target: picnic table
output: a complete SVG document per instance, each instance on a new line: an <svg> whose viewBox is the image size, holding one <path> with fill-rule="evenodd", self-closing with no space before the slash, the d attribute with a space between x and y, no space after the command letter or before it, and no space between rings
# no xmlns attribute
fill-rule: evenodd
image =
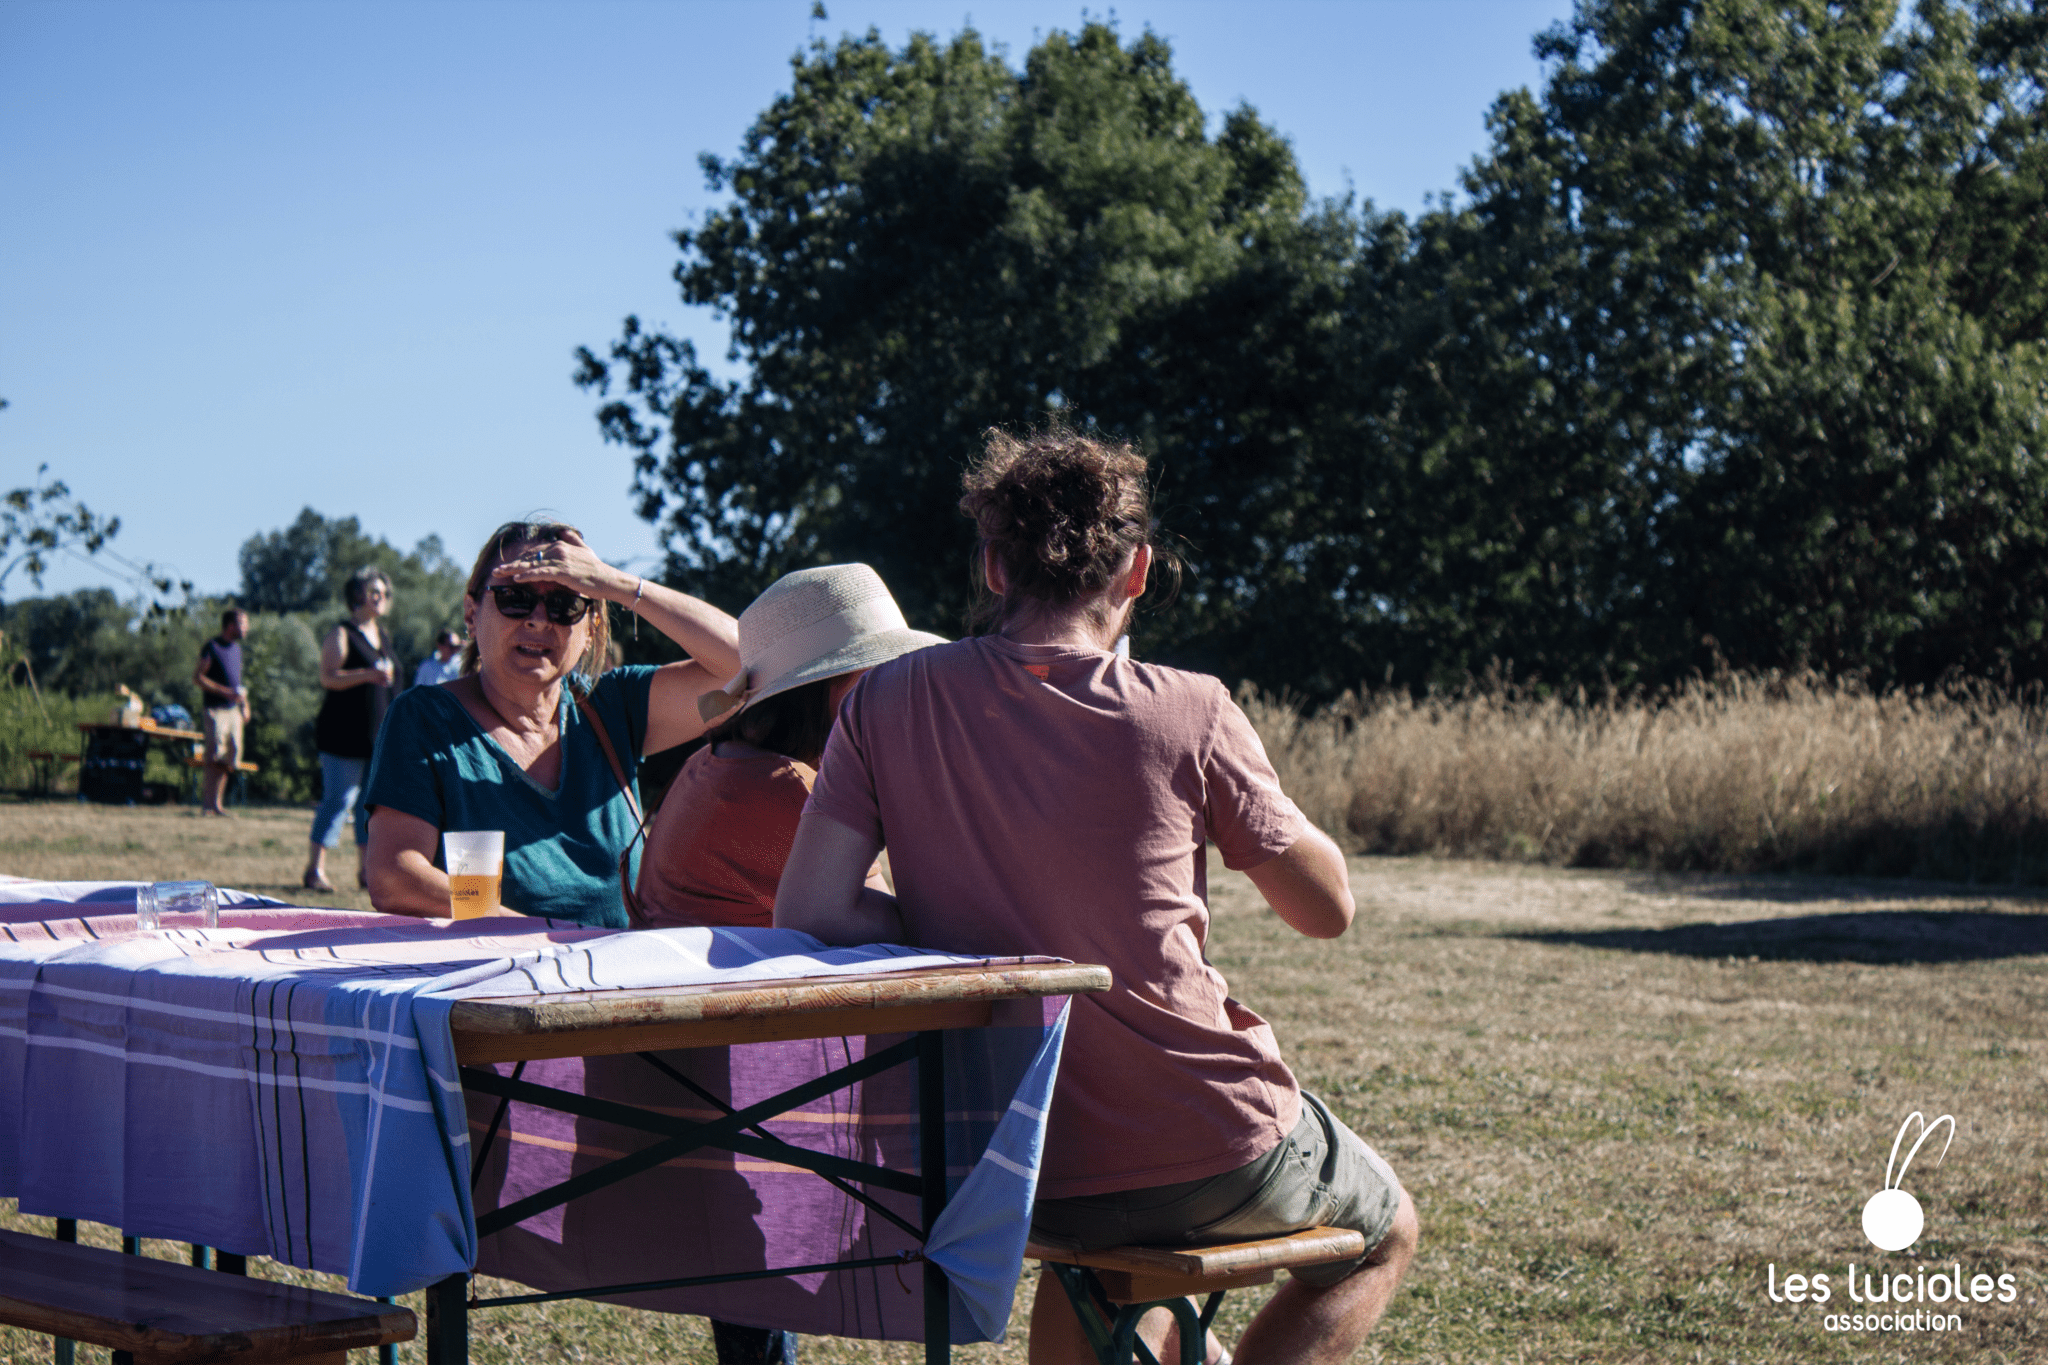
<svg viewBox="0 0 2048 1365"><path fill-rule="evenodd" d="M0 1195L17 1194L24 1212L74 1217L343 1274L357 1293L388 1296L427 1287L429 1360L446 1365L464 1360L470 1310L538 1298L591 1297L804 1332L925 1341L928 1360L946 1360L950 1342L1000 1339L1014 1295L1068 993L1108 987L1105 969L1041 960L961 958L888 945L836 950L789 930L600 931L527 918L434 922L284 906L229 892L219 928L133 933L133 884L0 884ZM471 1272L501 1273L536 1291L493 1301L468 1295Z"/></svg>
<svg viewBox="0 0 2048 1365"><path fill-rule="evenodd" d="M79 722L82 750L78 793L83 800L115 804L134 804L145 799L144 771L150 746L157 743L176 753L176 761L182 764L192 744L204 742L203 733L146 722L135 726Z"/></svg>

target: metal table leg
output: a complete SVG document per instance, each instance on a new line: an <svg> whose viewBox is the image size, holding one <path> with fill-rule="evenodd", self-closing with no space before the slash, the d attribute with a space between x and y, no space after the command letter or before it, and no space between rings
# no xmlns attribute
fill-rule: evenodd
<svg viewBox="0 0 2048 1365"><path fill-rule="evenodd" d="M822 1176L879 1215L927 1243L948 1201L947 1116L943 1030L926 1031L739 1111L651 1056L643 1057L712 1104L723 1116L707 1123L538 1085L471 1065L460 1072L467 1089L503 1100L483 1148L472 1154L475 1178L513 1100L660 1135L664 1140L581 1173L477 1218L478 1235L488 1236L702 1146L777 1160ZM912 1060L917 1063L919 1131L918 1170L913 1174L791 1146L759 1127L764 1120ZM469 1300L467 1273L449 1277L427 1289L427 1365L467 1365L469 1309L592 1297L602 1298L693 1286L892 1265L922 1256L908 1250L892 1256ZM926 1259L922 1271L927 1365L950 1365L950 1284L943 1271ZM858 1184L918 1194L920 1226L915 1226L855 1188Z"/></svg>
<svg viewBox="0 0 2048 1365"><path fill-rule="evenodd" d="M946 1112L942 1031L922 1031L918 1036L919 1136L919 1168L923 1183L921 1213L926 1243L947 1201ZM930 1259L923 1261L924 1321L927 1365L950 1365L950 1289L947 1277Z"/></svg>
<svg viewBox="0 0 2048 1365"><path fill-rule="evenodd" d="M75 1341L62 1337L53 1339L53 1365L75 1365ZM77 1220L68 1218L56 1218L55 1223L55 1240L75 1244L77 1240Z"/></svg>
<svg viewBox="0 0 2048 1365"><path fill-rule="evenodd" d="M468 1365L468 1288L469 1276L466 1272L452 1275L428 1287L426 1291L426 1331L427 1365Z"/></svg>

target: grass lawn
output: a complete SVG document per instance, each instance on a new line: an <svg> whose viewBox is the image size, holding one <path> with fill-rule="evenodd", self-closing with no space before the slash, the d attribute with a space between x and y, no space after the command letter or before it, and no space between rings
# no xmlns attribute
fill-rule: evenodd
<svg viewBox="0 0 2048 1365"><path fill-rule="evenodd" d="M1334 944L1299 939L1262 908L1243 877L1214 869L1212 956L1242 1000L1272 1021L1297 1072L1401 1172L1421 1213L1425 1241L1408 1282L1360 1360L1399 1362L2048 1361L2048 902L1951 884L1590 872L1405 858L1353 860L1359 923ZM52 878L206 876L223 884L297 898L308 811L250 809L235 821L203 821L177 808L120 810L54 803L0 805L0 872ZM577 1302L481 1314L474 1348L478 1361L710 1361L700 1322ZM1953 1331L1830 1332L1825 1316L1865 1309L1845 1294L1849 1264L1867 1271L2012 1275L2014 1302L1909 1305L1961 1319ZM1957 1138L1939 1164L1940 1135L1920 1153L1904 1182L1926 1212L1926 1233L1908 1252L1876 1252L1859 1228L1902 1118L1953 1114ZM918 1360L921 1348L807 1338L806 1362ZM1030 1277L1005 1345L961 1350L963 1362L1022 1361ZM1829 1303L1773 1302L1788 1275L1829 1275ZM0 1330L0 1360L48 1361L48 1340ZM318 903L363 906L346 848L329 873L348 889ZM1223 1315L1227 1341L1264 1294L1237 1292ZM6 1214L0 1225L48 1232L48 1220Z"/></svg>

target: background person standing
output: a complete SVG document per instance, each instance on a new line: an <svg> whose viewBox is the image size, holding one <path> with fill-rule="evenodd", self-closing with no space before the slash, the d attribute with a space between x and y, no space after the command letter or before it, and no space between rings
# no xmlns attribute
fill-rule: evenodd
<svg viewBox="0 0 2048 1365"><path fill-rule="evenodd" d="M246 612L231 608L222 613L220 634L202 646L192 680L201 693L205 768L202 785L200 815L229 815L222 803L226 787L242 758L244 726L249 714L248 692L243 684L242 641L249 625Z"/></svg>
<svg viewBox="0 0 2048 1365"><path fill-rule="evenodd" d="M314 818L303 885L308 890L333 891L324 869L326 851L338 844L342 823L353 810L359 859L358 882L366 886L361 866L362 851L368 840L367 811L359 807L358 798L379 728L393 692L398 666L379 620L391 610L391 581L379 570L368 566L353 573L344 588L351 617L337 624L322 641L319 676L326 693L315 723L315 738L322 771L323 796Z"/></svg>

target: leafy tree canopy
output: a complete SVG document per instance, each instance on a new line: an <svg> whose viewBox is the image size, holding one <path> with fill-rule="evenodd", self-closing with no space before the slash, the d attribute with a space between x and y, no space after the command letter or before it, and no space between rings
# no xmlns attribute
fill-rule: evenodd
<svg viewBox="0 0 2048 1365"><path fill-rule="evenodd" d="M603 358L582 350L578 382L603 394L602 430L634 452L642 513L662 524L672 578L737 608L781 571L838 558L873 562L924 624L946 625L964 603L968 530L953 511L958 472L987 426L1028 424L1052 410L1140 441L1156 461L1162 514L1197 569L1187 601L1140 642L1157 656L1320 696L1378 676L1442 685L1501 660L1553 682L1666 682L1700 667L1811 667L1911 683L1952 670L2048 677L2048 480L2039 427L2048 392L2044 105L2048 17L2020 0L1923 0L1903 22L1881 0L1582 0L1572 20L1537 40L1551 70L1544 90L1505 93L1490 111L1491 144L1449 199L1412 222L1345 202L1310 204L1284 138L1242 107L1211 134L1161 41L1096 24L1045 39L1014 72L971 33L891 51L872 33L798 55L791 91L760 116L735 159L704 162L732 202L678 239L682 298L728 316L743 382L714 381L687 344L628 321Z"/></svg>
<svg viewBox="0 0 2048 1365"><path fill-rule="evenodd" d="M97 552L120 528L119 518L101 518L72 496L64 482L49 478L47 464L38 467L35 484L10 490L0 500L0 590L14 570L20 567L39 590L51 555L76 545L89 553Z"/></svg>
<svg viewBox="0 0 2048 1365"><path fill-rule="evenodd" d="M254 611L324 611L342 606L346 580L359 569L374 566L393 581L394 590L427 591L441 610L447 610L446 592L451 581L459 593L467 571L448 557L438 536L426 536L409 554L363 531L357 517L327 518L307 506L289 527L249 537L239 551L242 605Z"/></svg>
<svg viewBox="0 0 2048 1365"><path fill-rule="evenodd" d="M635 451L642 513L663 526L672 577L737 607L781 573L807 564L857 558L878 566L914 619L944 626L964 616L969 532L956 510L959 472L990 425L1028 423L1056 410L1126 429L1158 420L1167 496L1200 500L1189 534L1197 557L1240 549L1241 523L1270 513L1174 466L1188 398L1201 378L1183 365L1186 326L1248 355L1263 339L1288 352L1319 340L1261 322L1302 313L1319 271L1328 287L1348 242L1341 226L1304 215L1305 191L1288 147L1247 108L1229 114L1213 139L1164 42L1148 34L1124 45L1107 25L1091 24L1075 35L1053 34L1014 72L969 30L945 46L921 35L894 53L874 34L814 48L795 62L793 90L758 119L736 160L704 159L710 181L733 191L733 204L677 238L685 256L675 275L688 302L716 307L732 319L734 352L750 369L746 383L716 383L686 343L628 321L605 360L582 350L580 383L620 395L599 414L607 435ZM1237 444L1250 420L1211 405L1198 421L1213 444ZM1247 455L1229 472L1262 486L1284 472ZM1231 525L1232 542L1200 535L1205 517Z"/></svg>
<svg viewBox="0 0 2048 1365"><path fill-rule="evenodd" d="M0 592L16 568L22 569L39 591L50 557L74 545L94 554L120 530L119 518L101 518L72 496L66 483L48 477L48 464L39 465L33 485L12 489L0 498ZM0 411L9 405L0 398Z"/></svg>
<svg viewBox="0 0 2048 1365"><path fill-rule="evenodd" d="M1377 407L1408 416L1395 435L1427 519L1413 596L1438 651L1459 667L1500 655L1558 676L1668 677L1724 659L1740 668L1813 667L1911 683L1947 672L2048 674L2041 638L2048 477L2039 424L2048 390L2042 79L2048 68L2048 15L2005 0L1922 4L1900 25L1889 3L1583 0L1574 19L1538 41L1555 66L1543 99L1510 93L1493 109L1494 149L1466 176L1467 206L1418 223L1419 250L1394 310L1408 364Z"/></svg>
<svg viewBox="0 0 2048 1365"><path fill-rule="evenodd" d="M393 587L392 608L384 623L402 660L416 662L431 651L434 638L444 629L461 629L461 599L468 571L445 554L439 536L427 535L408 553L365 533L356 517L328 518L307 507L289 527L252 536L241 546L242 607L259 612L308 614L316 636L346 612L344 589L348 577L363 567L383 570Z"/></svg>

